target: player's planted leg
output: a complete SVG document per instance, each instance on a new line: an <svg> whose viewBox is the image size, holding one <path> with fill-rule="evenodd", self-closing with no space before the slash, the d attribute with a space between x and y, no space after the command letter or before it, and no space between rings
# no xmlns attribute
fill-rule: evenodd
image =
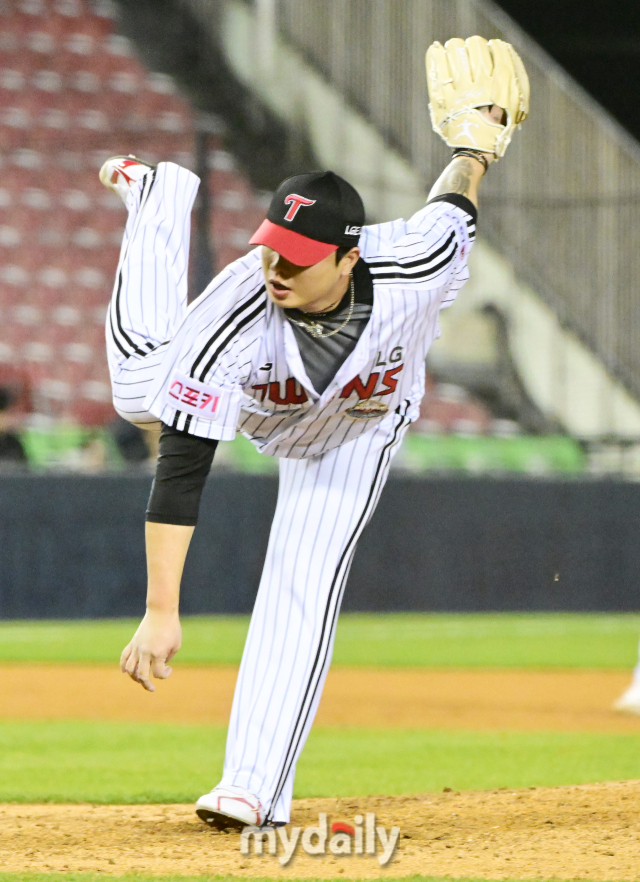
<svg viewBox="0 0 640 882"><path fill-rule="evenodd" d="M288 822L296 763L313 723L332 656L335 629L343 593L357 541L372 514L387 477L390 462L401 441L407 424L403 417L394 413L378 428L345 445L318 457L280 460L280 488L267 555L236 686L221 786L242 786L261 802L267 821Z"/></svg>

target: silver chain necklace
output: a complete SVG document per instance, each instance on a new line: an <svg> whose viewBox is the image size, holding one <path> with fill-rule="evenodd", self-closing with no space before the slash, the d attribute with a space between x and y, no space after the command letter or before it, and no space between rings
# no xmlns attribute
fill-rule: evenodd
<svg viewBox="0 0 640 882"><path fill-rule="evenodd" d="M332 331L325 333L322 325L319 321L307 320L298 320L288 316L291 321L305 330L315 338L327 338L332 336L342 330L348 323L351 320L354 308L355 298L355 291L354 287L353 274L350 272L350 302L347 316L341 325ZM313 315L327 316L327 313L318 313Z"/></svg>

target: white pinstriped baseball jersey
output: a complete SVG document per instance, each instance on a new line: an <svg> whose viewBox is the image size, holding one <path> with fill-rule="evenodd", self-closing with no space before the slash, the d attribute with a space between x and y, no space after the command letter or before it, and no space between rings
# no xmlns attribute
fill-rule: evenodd
<svg viewBox="0 0 640 882"><path fill-rule="evenodd" d="M260 246L225 268L191 306L167 348L144 407L163 422L200 437L231 440L240 429L262 453L279 457L303 458L324 453L361 435L407 401L409 419L415 419L424 393L425 359L430 345L437 336L439 309L450 305L468 277L467 258L475 233L475 221L463 208L448 201L435 200L409 219L364 227L359 246L373 278L374 302L371 317L357 344L322 395L318 395L307 376L291 327L282 310L271 302L265 290Z"/></svg>

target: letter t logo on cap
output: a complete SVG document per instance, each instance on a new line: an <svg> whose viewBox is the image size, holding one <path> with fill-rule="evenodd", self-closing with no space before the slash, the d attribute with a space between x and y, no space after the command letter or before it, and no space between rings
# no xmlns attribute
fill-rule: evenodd
<svg viewBox="0 0 640 882"><path fill-rule="evenodd" d="M284 199L285 205L291 205L283 220L290 222L293 221L297 213L301 206L309 206L315 204L316 200L312 200L295 194L290 194Z"/></svg>

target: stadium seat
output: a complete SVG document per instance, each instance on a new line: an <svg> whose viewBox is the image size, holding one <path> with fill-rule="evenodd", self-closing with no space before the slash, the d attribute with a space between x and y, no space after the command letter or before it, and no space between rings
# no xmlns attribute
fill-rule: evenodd
<svg viewBox="0 0 640 882"><path fill-rule="evenodd" d="M68 411L69 416L83 426L98 426L107 425L114 420L114 411L110 396L107 401L100 401L87 397L83 397L78 400L73 402ZM88 394L92 394L94 390L94 386L89 384L84 384L80 389L84 391L88 390Z"/></svg>
<svg viewBox="0 0 640 882"><path fill-rule="evenodd" d="M37 387L36 404L51 416L69 415L87 425L113 419L104 342L104 319L112 289L126 213L118 197L100 187L97 171L108 156L129 151L152 162L169 159L194 168L195 112L167 75L145 70L129 40L115 32L111 4L78 0L11 0L0 30L0 149L3 177L0 189L0 360L18 357L24 373ZM264 217L264 206L238 170L232 156L223 149L221 139L211 135L212 238L219 266L245 252L247 238Z"/></svg>

